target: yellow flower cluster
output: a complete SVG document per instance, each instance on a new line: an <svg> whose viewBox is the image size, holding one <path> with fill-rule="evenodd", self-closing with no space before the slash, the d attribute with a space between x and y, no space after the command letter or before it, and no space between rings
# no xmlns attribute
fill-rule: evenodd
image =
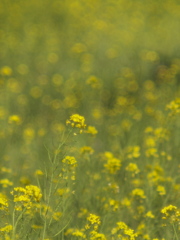
<svg viewBox="0 0 180 240"><path fill-rule="evenodd" d="M0 210L4 210L7 211L9 205L7 199L5 197L1 196L0 197Z"/></svg>
<svg viewBox="0 0 180 240"><path fill-rule="evenodd" d="M101 223L100 218L100 217L94 214L89 214L89 217L88 215L87 219L89 223L84 227L87 229L88 229L92 226L95 231L97 231L98 228Z"/></svg>
<svg viewBox="0 0 180 240"><path fill-rule="evenodd" d="M145 194L143 189L137 188L132 191L132 196L137 198L144 199L146 198Z"/></svg>
<svg viewBox="0 0 180 240"><path fill-rule="evenodd" d="M61 161L64 163L71 166L73 168L77 167L77 162L75 158L76 157L71 156L67 156Z"/></svg>
<svg viewBox="0 0 180 240"><path fill-rule="evenodd" d="M113 174L117 173L118 169L119 171L121 167L121 160L117 158L115 158L111 152L105 152L104 156L107 162L105 163L107 164L104 164L105 169L110 173Z"/></svg>
<svg viewBox="0 0 180 240"><path fill-rule="evenodd" d="M93 154L94 153L94 149L91 147L89 146L85 146L80 149L81 154Z"/></svg>
<svg viewBox="0 0 180 240"><path fill-rule="evenodd" d="M101 88L102 84L101 85L101 80L95 76L91 76L87 79L86 84L91 86L92 88L97 89Z"/></svg>
<svg viewBox="0 0 180 240"><path fill-rule="evenodd" d="M97 129L93 126L88 126L86 133L88 133L92 135L93 136L94 136L98 133Z"/></svg>
<svg viewBox="0 0 180 240"><path fill-rule="evenodd" d="M90 232L90 240L107 240L107 239L103 233L99 233L93 230L93 231Z"/></svg>
<svg viewBox="0 0 180 240"><path fill-rule="evenodd" d="M84 232L77 229L76 229L72 232L72 236L76 236L76 237L85 239L86 237L87 236L83 233Z"/></svg>
<svg viewBox="0 0 180 240"><path fill-rule="evenodd" d="M100 225L101 221L100 222L100 217L94 214L90 214L87 218L87 219L90 223L90 224L94 225L95 224Z"/></svg>
<svg viewBox="0 0 180 240"><path fill-rule="evenodd" d="M139 168L138 168L137 164L133 163L129 163L127 167L126 166L126 171L133 172L131 173L136 174L140 172Z"/></svg>
<svg viewBox="0 0 180 240"><path fill-rule="evenodd" d="M8 233L12 231L13 230L13 226L12 225L8 225L2 228L0 228L0 232L3 233Z"/></svg>
<svg viewBox="0 0 180 240"><path fill-rule="evenodd" d="M20 187L13 188L15 189L10 193L14 196L14 200L15 204L16 202L21 204L21 206L26 207L28 209L30 209L32 207L32 203L35 202L39 202L41 200L42 196L41 190L36 186L32 185L29 185L24 188ZM19 209L18 207L17 209ZM20 208L21 210L21 207Z"/></svg>
<svg viewBox="0 0 180 240"><path fill-rule="evenodd" d="M20 116L18 115L12 115L10 116L9 117L8 121L10 124L14 123L18 125L20 125L22 122L22 120Z"/></svg>
<svg viewBox="0 0 180 240"><path fill-rule="evenodd" d="M5 76L9 76L12 75L12 69L8 66L4 66L0 69L0 73Z"/></svg>
<svg viewBox="0 0 180 240"><path fill-rule="evenodd" d="M170 102L166 107L167 109L171 111L170 114L170 116L176 115L176 114L180 113L180 98L179 98L175 99L175 100Z"/></svg>
<svg viewBox="0 0 180 240"><path fill-rule="evenodd" d="M170 221L170 223L176 222L180 222L180 211L177 207L172 205L169 205L165 207L161 210L161 212L163 215L162 219L169 219Z"/></svg>
<svg viewBox="0 0 180 240"><path fill-rule="evenodd" d="M119 159L115 158L110 158L112 159L108 159L106 164L104 164L104 166L108 171L109 173L114 174L121 168L121 161Z"/></svg>
<svg viewBox="0 0 180 240"><path fill-rule="evenodd" d="M138 146L131 146L127 148L128 156L127 157L131 159L134 158L138 158L140 155L140 147Z"/></svg>
<svg viewBox="0 0 180 240"><path fill-rule="evenodd" d="M124 239L135 240L137 236L136 232L135 234L134 231L134 230L130 228L123 222L117 222L117 227L113 228L111 233L113 234L111 235L117 235L118 239Z"/></svg>
<svg viewBox="0 0 180 240"><path fill-rule="evenodd" d="M86 128L85 119L84 117L78 114L74 114L72 115L71 115L69 120L66 120L66 125L70 125L72 128L76 128L80 129L80 133L81 133L84 131L82 130Z"/></svg>
<svg viewBox="0 0 180 240"><path fill-rule="evenodd" d="M2 179L1 178L0 183L4 189L5 188L6 188L13 185L13 182L12 182L7 179Z"/></svg>

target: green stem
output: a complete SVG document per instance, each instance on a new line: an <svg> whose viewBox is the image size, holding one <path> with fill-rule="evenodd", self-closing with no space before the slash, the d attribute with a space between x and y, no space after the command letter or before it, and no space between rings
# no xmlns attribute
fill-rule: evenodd
<svg viewBox="0 0 180 240"><path fill-rule="evenodd" d="M58 151L60 150L60 149L65 143L68 139L72 131L73 130L70 130L67 135L67 136L63 142L62 140L62 144L61 142L56 150L53 160L52 161L49 155L49 158L52 164L52 169L51 176L50 180L49 191L48 195L46 199L47 199L47 209L45 213L44 220L44 225L42 237L43 240L45 239L47 225L48 225L48 228L50 224L47 224L47 216L48 214L50 204L51 194L52 196L53 184L54 175L56 168L57 157L59 153Z"/></svg>
<svg viewBox="0 0 180 240"><path fill-rule="evenodd" d="M16 230L17 226L19 222L22 217L22 216L26 210L28 208L24 208L20 215L18 217L15 223L15 208L13 211L13 229L12 236L12 240L15 240Z"/></svg>
<svg viewBox="0 0 180 240"><path fill-rule="evenodd" d="M174 232L176 239L177 240L179 240L178 237L174 224L175 223L172 224Z"/></svg>

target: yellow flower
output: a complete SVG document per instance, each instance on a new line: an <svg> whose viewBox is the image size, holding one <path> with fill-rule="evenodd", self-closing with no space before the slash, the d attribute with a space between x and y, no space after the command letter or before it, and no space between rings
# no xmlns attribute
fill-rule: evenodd
<svg viewBox="0 0 180 240"><path fill-rule="evenodd" d="M135 240L136 236L137 238L137 233L134 233L134 230L130 228L123 222L117 222L117 227L112 229L111 233L113 234L113 235L118 233L119 230L123 230L122 232L124 236L125 234L125 239L128 237L126 236L130 237L130 240ZM120 238L124 239L122 235L120 234L117 235L121 237Z"/></svg>
<svg viewBox="0 0 180 240"><path fill-rule="evenodd" d="M87 219L90 223L91 224L93 225L94 224L100 225L101 224L100 217L94 214L90 214L87 218Z"/></svg>
<svg viewBox="0 0 180 240"><path fill-rule="evenodd" d="M133 163L129 163L129 164L126 168L126 170L135 174L139 173L140 171L137 165L138 164Z"/></svg>
<svg viewBox="0 0 180 240"><path fill-rule="evenodd" d="M152 213L151 211L148 211L145 216L149 218L155 218L155 217Z"/></svg>
<svg viewBox="0 0 180 240"><path fill-rule="evenodd" d="M98 233L98 232L93 230L93 231L90 232L91 235L90 240L107 240L107 239L104 234L100 233Z"/></svg>
<svg viewBox="0 0 180 240"><path fill-rule="evenodd" d="M32 202L39 202L42 197L41 191L37 186L31 185L29 185L24 188L20 187L14 188L14 191L11 192L12 195L14 195L14 202L18 202L22 204L22 205L28 209L30 209L32 206Z"/></svg>
<svg viewBox="0 0 180 240"><path fill-rule="evenodd" d="M1 74L5 76L9 76L12 75L12 70L9 66L5 66L1 68Z"/></svg>
<svg viewBox="0 0 180 240"><path fill-rule="evenodd" d="M85 146L80 149L81 154L87 154L85 153L89 154L93 154L94 153L94 149L88 146Z"/></svg>
<svg viewBox="0 0 180 240"><path fill-rule="evenodd" d="M175 100L170 102L166 107L166 109L171 110L170 115L171 116L176 115L174 114L180 113L180 98L179 98L175 99Z"/></svg>
<svg viewBox="0 0 180 240"><path fill-rule="evenodd" d="M7 179L2 179L1 181L0 179L0 184L2 184L3 188L5 188L9 186L12 186L13 184L13 182L12 182Z"/></svg>
<svg viewBox="0 0 180 240"><path fill-rule="evenodd" d="M140 155L140 147L138 146L130 146L130 148L129 146L127 150L128 152L128 156L127 157L131 159L132 158L138 158Z"/></svg>
<svg viewBox="0 0 180 240"><path fill-rule="evenodd" d="M66 156L62 161L62 162L67 164L74 168L77 167L77 162L75 158L76 157L70 156Z"/></svg>
<svg viewBox="0 0 180 240"><path fill-rule="evenodd" d="M177 207L176 206L170 205L166 207L165 207L161 210L161 214L162 213L166 216L162 218L165 219L167 219L165 218L172 216L170 215L174 214L175 211L176 213Z"/></svg>
<svg viewBox="0 0 180 240"><path fill-rule="evenodd" d="M86 238L86 236L83 232L82 230L75 229L73 233L72 232L72 236L75 236L79 238L79 237L82 238Z"/></svg>
<svg viewBox="0 0 180 240"><path fill-rule="evenodd" d="M121 167L121 161L119 159L115 158L110 158L112 159L108 159L106 164L104 164L104 167L110 172L108 173L115 174Z"/></svg>
<svg viewBox="0 0 180 240"><path fill-rule="evenodd" d="M6 198L2 196L2 198L0 195L0 210L6 210L6 212L9 205L8 202Z"/></svg>
<svg viewBox="0 0 180 240"><path fill-rule="evenodd" d="M12 225L8 225L2 228L0 228L0 232L10 233L8 232L12 231L13 228Z"/></svg>
<svg viewBox="0 0 180 240"><path fill-rule="evenodd" d="M35 173L36 176L40 176L45 174L40 170L36 170Z"/></svg>
<svg viewBox="0 0 180 240"><path fill-rule="evenodd" d="M7 121L11 124L14 123L18 125L20 125L22 122L21 118L19 117L21 116L15 115L11 115L10 117L9 115L9 120Z"/></svg>
<svg viewBox="0 0 180 240"><path fill-rule="evenodd" d="M143 190L139 188L137 188L132 191L132 196L137 197L144 199L146 198L146 197Z"/></svg>
<svg viewBox="0 0 180 240"><path fill-rule="evenodd" d="M98 132L94 126L88 126L88 128L86 132L87 133L91 134L91 135L95 136Z"/></svg>
<svg viewBox="0 0 180 240"><path fill-rule="evenodd" d="M98 78L94 76L91 76L87 79L86 84L87 84L91 86L92 88L97 89L101 88L101 84L102 86L101 82L102 81Z"/></svg>
<svg viewBox="0 0 180 240"><path fill-rule="evenodd" d="M74 114L72 115L71 115L69 120L66 121L66 125L69 125L74 128L78 128L80 129L80 133L82 133L83 130L86 126L85 122L85 118L82 116L78 114Z"/></svg>
<svg viewBox="0 0 180 240"><path fill-rule="evenodd" d="M164 187L165 186L158 185L157 188L157 193L158 191L160 195L166 195L166 191Z"/></svg>

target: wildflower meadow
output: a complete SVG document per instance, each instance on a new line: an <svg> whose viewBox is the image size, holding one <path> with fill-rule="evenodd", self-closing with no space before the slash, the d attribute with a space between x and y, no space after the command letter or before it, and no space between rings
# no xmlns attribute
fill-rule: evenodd
<svg viewBox="0 0 180 240"><path fill-rule="evenodd" d="M180 240L180 30L180 2L175 0L14 0L0 0L0 7L0 212L0 240L137 240Z"/></svg>

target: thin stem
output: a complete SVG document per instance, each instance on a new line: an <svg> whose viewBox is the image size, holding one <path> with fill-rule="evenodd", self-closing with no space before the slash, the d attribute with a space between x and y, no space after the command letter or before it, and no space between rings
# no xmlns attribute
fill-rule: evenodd
<svg viewBox="0 0 180 240"><path fill-rule="evenodd" d="M172 224L174 232L176 239L177 240L179 240L178 237L174 224L175 223Z"/></svg>
<svg viewBox="0 0 180 240"><path fill-rule="evenodd" d="M20 220L27 208L24 208L20 215L18 217L15 223L15 209L14 207L13 214L13 229L12 236L12 240L15 240L16 230L18 224Z"/></svg>
<svg viewBox="0 0 180 240"><path fill-rule="evenodd" d="M72 128L68 133L64 141L61 142L55 152L53 159L51 159L49 152L48 150L49 159L52 164L52 170L50 180L49 191L48 196L46 196L47 203L46 206L47 207L44 218L44 225L42 237L43 240L45 239L47 225L49 227L51 222L51 218L49 224L47 224L47 217L50 205L50 201L53 190L53 184L54 176L56 169L57 156L58 156L60 148L65 144L69 137L72 131ZM46 175L47 177L47 172Z"/></svg>

